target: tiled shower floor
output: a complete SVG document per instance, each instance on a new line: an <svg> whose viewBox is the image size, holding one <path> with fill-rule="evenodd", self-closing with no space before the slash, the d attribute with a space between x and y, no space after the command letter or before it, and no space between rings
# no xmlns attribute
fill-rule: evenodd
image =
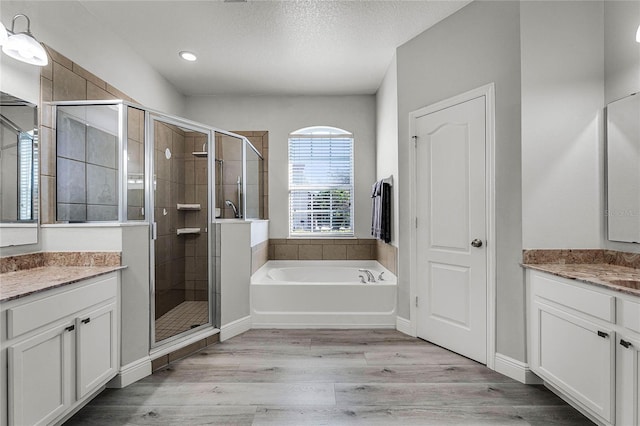
<svg viewBox="0 0 640 426"><path fill-rule="evenodd" d="M208 322L208 301L185 301L157 319L155 323L156 342L188 330L194 325L204 324Z"/></svg>

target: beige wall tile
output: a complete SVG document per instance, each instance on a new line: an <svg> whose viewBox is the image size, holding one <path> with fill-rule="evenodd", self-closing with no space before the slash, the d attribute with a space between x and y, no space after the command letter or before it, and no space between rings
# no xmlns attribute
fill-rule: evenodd
<svg viewBox="0 0 640 426"><path fill-rule="evenodd" d="M168 365L169 361L169 355L165 355L160 357L153 360L152 361L152 371L156 371Z"/></svg>
<svg viewBox="0 0 640 426"><path fill-rule="evenodd" d="M298 246L298 250L299 260L323 260L323 246L319 245L314 245L302 244Z"/></svg>
<svg viewBox="0 0 640 426"><path fill-rule="evenodd" d="M347 245L337 244L331 245L322 245L323 249L323 260L347 260L346 253Z"/></svg>
<svg viewBox="0 0 640 426"><path fill-rule="evenodd" d="M40 94L41 106L43 102L49 102L53 100L53 83L51 79L42 77L40 79L41 86L40 87Z"/></svg>
<svg viewBox="0 0 640 426"><path fill-rule="evenodd" d="M56 160L55 135L52 129L45 127L40 127L40 175L55 176L56 174Z"/></svg>
<svg viewBox="0 0 640 426"><path fill-rule="evenodd" d="M74 62L72 65L72 71L76 74L82 77L88 81L92 83L97 87L104 90L106 89L106 82L83 68Z"/></svg>
<svg viewBox="0 0 640 426"><path fill-rule="evenodd" d="M279 244L281 245L275 245L275 250L274 252L275 256L275 260L298 260L298 245L286 245Z"/></svg>
<svg viewBox="0 0 640 426"><path fill-rule="evenodd" d="M40 124L39 122L40 127L47 127L55 129L55 124L53 121L53 106L45 104L41 104L40 109Z"/></svg>
<svg viewBox="0 0 640 426"><path fill-rule="evenodd" d="M121 99L129 101L134 101L134 100L121 91L107 83L106 85L106 89L107 91L118 99Z"/></svg>
<svg viewBox="0 0 640 426"><path fill-rule="evenodd" d="M109 100L116 99L114 96L103 89L97 86L93 83L88 81L87 84L87 94L86 96L88 100Z"/></svg>
<svg viewBox="0 0 640 426"><path fill-rule="evenodd" d="M372 245L365 244L361 245L347 245L347 260L370 260L374 259L372 252Z"/></svg>
<svg viewBox="0 0 640 426"><path fill-rule="evenodd" d="M70 69L63 66L56 62L53 63L53 100L57 101L72 100L85 100L87 95L86 86L86 80L71 71Z"/></svg>
<svg viewBox="0 0 640 426"><path fill-rule="evenodd" d="M169 362L173 362L177 360L185 357L205 347L206 345L206 340L205 339L189 345L169 354Z"/></svg>
<svg viewBox="0 0 640 426"><path fill-rule="evenodd" d="M73 66L73 62L69 59L50 47L45 45L45 49L46 49L50 59L64 66L70 70L71 70Z"/></svg>
<svg viewBox="0 0 640 426"><path fill-rule="evenodd" d="M42 224L46 224L55 223L55 204L56 200L55 196L56 186L56 181L55 177L45 176L41 175L40 190L40 200L41 204L40 209L40 220Z"/></svg>
<svg viewBox="0 0 640 426"><path fill-rule="evenodd" d="M53 60L49 52L49 48L45 45L45 51L46 49L49 57L49 59L48 64L40 69L40 76L46 79L51 80L53 79Z"/></svg>

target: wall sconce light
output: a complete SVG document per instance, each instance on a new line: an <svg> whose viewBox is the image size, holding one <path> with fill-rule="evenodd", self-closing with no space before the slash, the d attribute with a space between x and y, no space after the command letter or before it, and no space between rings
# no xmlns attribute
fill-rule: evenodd
<svg viewBox="0 0 640 426"><path fill-rule="evenodd" d="M19 61L38 66L46 66L48 63L48 56L43 46L35 38L30 31L30 20L25 14L18 14L13 17L11 29L10 31L0 31L0 39L2 32L6 33L8 37L2 45L2 51L7 55ZM25 18L27 22L27 27L25 32L15 32L15 21L21 17ZM0 30L4 28L3 26Z"/></svg>
<svg viewBox="0 0 640 426"><path fill-rule="evenodd" d="M640 26L639 24L638 29L636 35L636 42L640 43Z"/></svg>

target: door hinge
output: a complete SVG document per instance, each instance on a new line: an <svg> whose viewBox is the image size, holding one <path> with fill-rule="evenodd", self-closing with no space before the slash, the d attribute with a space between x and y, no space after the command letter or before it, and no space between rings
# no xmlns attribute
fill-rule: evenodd
<svg viewBox="0 0 640 426"><path fill-rule="evenodd" d="M415 307L418 307L419 305L418 296L416 296L415 299Z"/></svg>

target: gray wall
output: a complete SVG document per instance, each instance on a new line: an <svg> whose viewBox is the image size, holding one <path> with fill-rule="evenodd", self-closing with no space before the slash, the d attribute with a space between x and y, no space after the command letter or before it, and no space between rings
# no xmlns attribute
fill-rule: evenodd
<svg viewBox="0 0 640 426"><path fill-rule="evenodd" d="M520 6L518 2L474 2L400 47L397 52L398 72L399 176L399 197L404 200L409 198L408 171L409 152L408 113L422 107L492 82L495 82L496 104L496 204L497 241L493 242L497 251L497 352L523 361L525 357L523 272L519 265L521 258L521 238L520 95ZM411 220L408 209L400 209L399 316L409 319L409 267Z"/></svg>
<svg viewBox="0 0 640 426"><path fill-rule="evenodd" d="M398 217L399 207L398 186L399 182L398 177L398 103L397 80L397 61L395 55L388 68L385 76L376 94L376 180L388 177L392 175L395 181L392 189L392 232L391 244L398 247L398 239L399 221Z"/></svg>
<svg viewBox="0 0 640 426"><path fill-rule="evenodd" d="M522 98L523 237L523 247L527 249L598 248L601 243L602 206L601 167L602 125L604 68L603 49L603 3L596 1L521 2Z"/></svg>

